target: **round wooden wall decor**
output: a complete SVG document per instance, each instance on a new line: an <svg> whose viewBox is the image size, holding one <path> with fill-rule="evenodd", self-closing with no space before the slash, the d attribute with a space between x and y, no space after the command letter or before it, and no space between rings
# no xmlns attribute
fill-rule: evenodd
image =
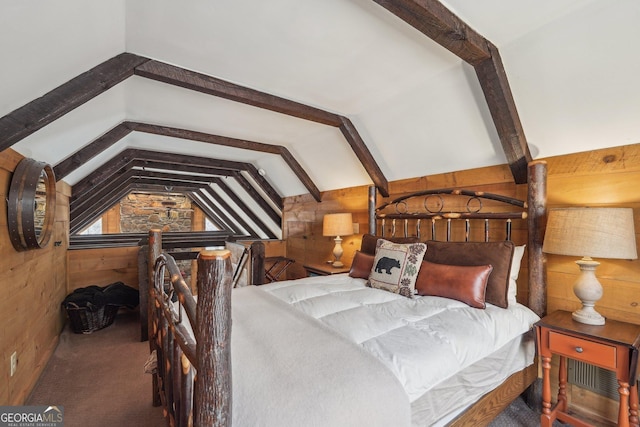
<svg viewBox="0 0 640 427"><path fill-rule="evenodd" d="M56 204L56 193L54 172L50 165L26 157L19 163L14 172L11 182L7 202L9 235L14 248L18 251L41 248L46 246L52 234Z"/></svg>

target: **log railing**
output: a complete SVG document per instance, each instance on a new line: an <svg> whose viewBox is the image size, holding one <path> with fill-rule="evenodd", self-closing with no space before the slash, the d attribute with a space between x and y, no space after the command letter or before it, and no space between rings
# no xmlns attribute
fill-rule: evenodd
<svg viewBox="0 0 640 427"><path fill-rule="evenodd" d="M231 374L230 343L231 324L230 320L232 269L229 250L203 251L198 255L198 304L196 301L172 257L162 253L160 245L161 234L159 230L151 230L149 234L149 259L154 260L150 273L153 285L149 290L149 336L150 350L157 355L157 371L154 375L153 388L153 400L156 405L162 404L169 426L229 426L231 422Z"/></svg>

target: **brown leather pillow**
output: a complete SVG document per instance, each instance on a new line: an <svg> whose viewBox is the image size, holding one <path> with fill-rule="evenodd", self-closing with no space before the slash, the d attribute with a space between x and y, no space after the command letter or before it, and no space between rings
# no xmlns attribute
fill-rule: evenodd
<svg viewBox="0 0 640 427"><path fill-rule="evenodd" d="M375 255L377 242L380 238L396 243L404 244L411 243L419 243L420 241L418 237L385 237L368 234L364 234L362 239L360 251L366 254Z"/></svg>
<svg viewBox="0 0 640 427"><path fill-rule="evenodd" d="M460 266L439 264L423 261L418 276L416 283L416 288L419 295L425 295L436 296L454 299L463 302L472 307L484 309L486 307L485 300L486 289L488 280L493 269L491 265L477 266Z"/></svg>
<svg viewBox="0 0 640 427"><path fill-rule="evenodd" d="M375 257L374 255L367 254L357 250L353 259L349 273L350 277L368 279L372 269Z"/></svg>
<svg viewBox="0 0 640 427"><path fill-rule="evenodd" d="M428 241L424 260L439 264L468 266L491 265L493 270L488 280L485 301L503 308L508 308L508 290L511 265L515 245L512 241L489 242L448 242Z"/></svg>

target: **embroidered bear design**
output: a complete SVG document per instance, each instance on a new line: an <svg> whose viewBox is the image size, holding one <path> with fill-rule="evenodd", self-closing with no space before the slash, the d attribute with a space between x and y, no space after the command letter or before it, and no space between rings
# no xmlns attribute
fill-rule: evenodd
<svg viewBox="0 0 640 427"><path fill-rule="evenodd" d="M375 273L380 273L384 272L389 275L392 274L391 271L394 267L396 268L400 268L400 262L396 259L391 258L387 257L383 257L378 260L375 269Z"/></svg>

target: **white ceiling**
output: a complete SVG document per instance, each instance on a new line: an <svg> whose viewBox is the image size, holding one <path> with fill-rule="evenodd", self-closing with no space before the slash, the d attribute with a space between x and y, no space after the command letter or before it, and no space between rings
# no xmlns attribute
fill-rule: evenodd
<svg viewBox="0 0 640 427"><path fill-rule="evenodd" d="M173 64L346 116L353 122L388 181L504 163L505 157L473 69L371 0L191 0L179 2L167 0L88 0L28 1L0 0L0 49L3 63L0 73L0 117L96 65L125 51ZM543 157L640 142L640 56L637 45L640 36L640 3L636 0L447 0L442 3L499 48L523 126L534 156ZM54 165L124 120L139 121L285 146L304 168L321 191L367 184L372 182L338 129L137 77L132 77L13 146L22 154ZM278 156L134 132L107 151L64 179L72 185L124 148L141 148L251 162L267 172L265 177L283 197L308 192Z"/></svg>

